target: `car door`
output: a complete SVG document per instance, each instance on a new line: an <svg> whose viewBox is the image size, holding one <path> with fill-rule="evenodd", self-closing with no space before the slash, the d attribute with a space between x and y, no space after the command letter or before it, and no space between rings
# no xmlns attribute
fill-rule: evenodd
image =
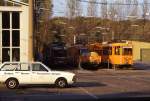
<svg viewBox="0 0 150 101"><path fill-rule="evenodd" d="M20 84L32 84L31 81L31 69L29 64L27 63L20 63L18 67L16 68L15 72L14 72L16 77L19 81Z"/></svg>
<svg viewBox="0 0 150 101"><path fill-rule="evenodd" d="M33 63L31 64L32 70L32 75L31 79L33 84L50 84L51 80L50 82L51 78L51 77L50 74L51 76L50 70L49 72L47 68L45 68L45 66L39 63Z"/></svg>

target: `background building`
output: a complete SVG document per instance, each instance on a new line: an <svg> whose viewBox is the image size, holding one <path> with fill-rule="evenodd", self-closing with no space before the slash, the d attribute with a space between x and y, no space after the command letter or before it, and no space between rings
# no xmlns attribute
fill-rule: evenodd
<svg viewBox="0 0 150 101"><path fill-rule="evenodd" d="M149 63L150 61L150 43L148 42L133 41L132 41L133 47L133 60L136 61L141 61L147 63Z"/></svg>

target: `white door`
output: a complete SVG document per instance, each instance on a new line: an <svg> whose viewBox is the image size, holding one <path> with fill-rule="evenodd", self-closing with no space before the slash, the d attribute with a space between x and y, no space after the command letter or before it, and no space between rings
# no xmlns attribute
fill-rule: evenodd
<svg viewBox="0 0 150 101"><path fill-rule="evenodd" d="M51 74L44 66L39 63L34 63L36 64L32 64L32 75L31 79L33 84L50 84L51 80Z"/></svg>
<svg viewBox="0 0 150 101"><path fill-rule="evenodd" d="M15 74L15 70L18 65L17 63L11 64L13 63L8 63L4 64L1 68L1 70L3 74L2 73L2 78L6 80L7 79L11 77L17 77Z"/></svg>
<svg viewBox="0 0 150 101"><path fill-rule="evenodd" d="M19 80L19 83L22 84L32 84L31 81L31 75L32 77L31 73L31 69L29 64L27 63L22 63L20 64L19 65L17 69L16 69L14 73L15 73L16 78L20 79Z"/></svg>

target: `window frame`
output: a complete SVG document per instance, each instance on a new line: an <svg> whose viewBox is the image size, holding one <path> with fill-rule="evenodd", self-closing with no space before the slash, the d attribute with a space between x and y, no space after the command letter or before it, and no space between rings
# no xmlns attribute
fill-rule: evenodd
<svg viewBox="0 0 150 101"><path fill-rule="evenodd" d="M9 15L9 21L10 19L9 24L10 28L3 28L3 21L1 20L0 23L1 24L0 27L0 42L1 40L0 44L0 48L1 46L0 51L0 62L13 62L11 61L19 62L21 58L20 59L21 55L20 48L21 48L20 37L21 33L21 29L20 25L21 27L20 23L21 25L20 18L20 12L18 11L8 11ZM7 46L3 46L2 37L2 32L5 31L9 31L10 40L8 41L10 41L9 44L11 45ZM18 13L19 15L18 16L19 20L18 18L19 24L19 28L13 28L12 22L13 18L12 17L13 13ZM13 36L13 31L18 31L19 33L19 46L13 46L13 39L11 38L13 38L12 34ZM9 48L9 52L8 56L9 54L9 59L7 60L4 59L2 53L3 53L3 49L7 49L5 48ZM20 50L18 52L19 56L20 57L14 60L13 55L13 50L15 50L16 49ZM0 20L1 18L2 19L3 13L4 12L4 13L7 11L3 11L1 12L0 13Z"/></svg>
<svg viewBox="0 0 150 101"><path fill-rule="evenodd" d="M31 71L31 67L29 63L19 63L19 70L16 70L17 68L14 70L17 71ZM22 66L21 65L23 64L28 64L28 70L22 70Z"/></svg>

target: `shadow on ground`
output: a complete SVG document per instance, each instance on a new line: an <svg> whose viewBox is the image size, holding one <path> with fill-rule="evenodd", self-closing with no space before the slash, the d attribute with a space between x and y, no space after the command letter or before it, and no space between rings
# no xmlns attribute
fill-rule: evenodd
<svg viewBox="0 0 150 101"><path fill-rule="evenodd" d="M73 86L78 87L95 87L106 86L106 84L104 84L97 82L79 82L77 83Z"/></svg>
<svg viewBox="0 0 150 101"><path fill-rule="evenodd" d="M66 88L77 88L77 87L100 87L100 86L106 86L106 84L103 84L98 82L76 82L75 84L70 85L67 87ZM19 87L18 89L30 89L30 88L57 88L55 85L23 85ZM65 88L64 89L65 89Z"/></svg>
<svg viewBox="0 0 150 101"><path fill-rule="evenodd" d="M150 64L147 63L137 62L135 63L134 64L133 66L137 69L135 70L150 70Z"/></svg>

